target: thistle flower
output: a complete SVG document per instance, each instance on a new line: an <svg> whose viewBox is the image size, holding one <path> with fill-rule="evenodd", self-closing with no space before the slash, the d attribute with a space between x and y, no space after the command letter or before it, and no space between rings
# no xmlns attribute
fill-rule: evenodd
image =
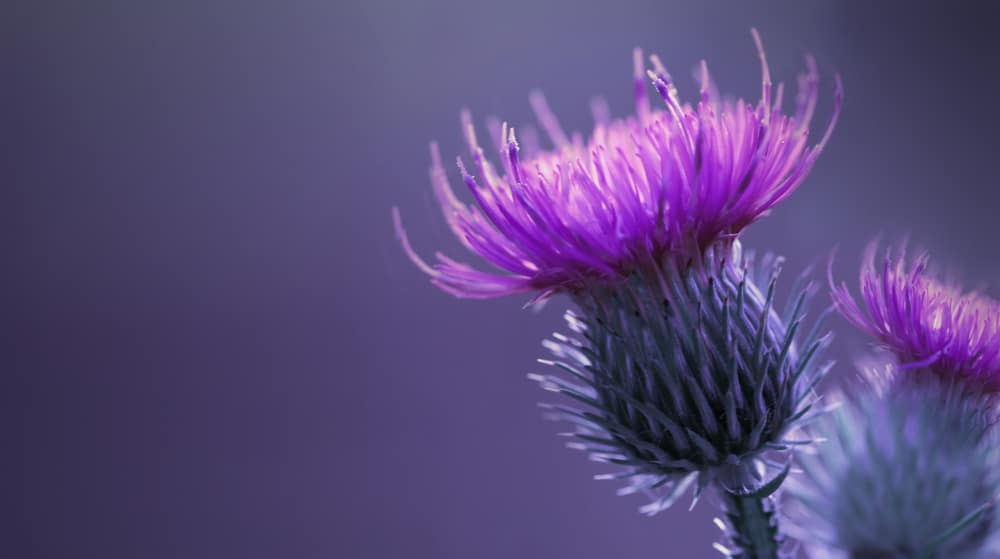
<svg viewBox="0 0 1000 559"><path fill-rule="evenodd" d="M883 394L871 389L820 421L814 434L827 440L815 446L815 454L799 453L798 459L805 476L789 476L785 494L789 496L790 533L799 536L816 558L865 558L984 559L997 557L1000 551L990 534L996 531L993 504L1000 491L996 465L1000 448L989 410L980 400L985 395L935 375L916 377L906 373L897 376Z"/></svg>
<svg viewBox="0 0 1000 559"><path fill-rule="evenodd" d="M725 504L731 557L783 558L770 495L788 470L765 484L766 453L803 442L785 436L811 413L813 386L826 369L813 364L827 337L799 332L811 288L793 289L792 304L783 317L773 310L778 259L765 259L760 274L750 272L737 239L740 232L792 193L807 176L837 123L842 97L838 78L834 113L820 142L809 147L809 126L817 103L818 75L811 57L800 80L797 108L791 116L781 114L783 86L774 93L760 39L754 30L763 75L761 100L755 105L720 100L702 62L701 97L696 107L681 103L670 76L655 56L648 75L664 103L664 109L652 110L647 99L641 50L634 51L636 115L612 122L601 105L595 111L596 126L589 140L565 135L540 93L531 96L536 115L555 148L521 152L513 130L505 124L490 127L501 164L499 171L487 159L466 111L461 120L478 178L459 159L458 168L477 205L464 205L449 186L437 146L431 145L431 181L447 222L460 241L503 272L484 272L439 254L433 267L415 254L394 209L396 232L408 256L441 289L459 297L488 298L534 291L538 300L566 292L582 312L566 317L578 339L559 335L546 344L556 358L549 362L568 374L532 376L544 386L585 404L583 409L553 404L553 416L573 422L578 446L595 458L625 467L611 476L629 481L623 492L645 491L654 498L643 510L651 515L668 507L695 481L697 496L710 482L720 488ZM769 286L762 294L758 280Z"/></svg>
<svg viewBox="0 0 1000 559"><path fill-rule="evenodd" d="M861 272L862 306L856 302L845 285L831 286L835 306L849 321L878 340L895 358L884 370L868 369L866 391L821 422L813 434L830 442L817 446L815 454L802 453L799 460L807 476L789 483L788 492L796 506L793 527L815 546L816 557L872 558L981 559L1000 557L1000 541L989 537L995 531L993 502L1000 496L1000 478L994 468L1000 451L994 403L998 377L997 304L978 294L967 293L928 276L926 254L906 268L903 248L887 253L881 266L875 265L876 243L867 248Z"/></svg>
<svg viewBox="0 0 1000 559"><path fill-rule="evenodd" d="M554 145L553 150L522 154L513 129L504 124L491 129L501 168L489 163L466 111L462 113L462 126L474 165L470 170L459 158L458 168L477 205L462 204L449 185L436 144L431 146L431 183L453 234L468 248L504 272L484 272L439 254L433 267L424 262L411 247L395 208L395 228L407 254L443 290L459 297L486 298L536 291L540 300L556 292L578 293L592 286L623 280L644 264L672 257L682 262L695 257L716 241L730 242L746 227L792 193L808 174L835 126L842 98L838 77L835 111L820 142L808 146L809 126L817 103L818 77L813 59L807 57L807 72L800 76L796 111L790 116L780 114L783 87L779 84L774 95L767 63L758 35L754 32L762 69L762 95L757 105L719 100L704 61L701 66L701 97L696 106L681 103L671 77L654 55L648 75L664 103L663 109L651 109L647 98L641 50L634 53L636 114L621 120L608 120L605 109L595 110L596 127L588 140L567 136L539 93L530 98L539 122Z"/></svg>
<svg viewBox="0 0 1000 559"><path fill-rule="evenodd" d="M593 459L622 466L624 470L597 479L625 479L628 484L620 493L646 492L654 501L640 510L652 515L670 506L692 482L697 482L696 496L711 481L737 494L760 485L765 453L803 442L785 437L797 424L809 417L814 399L813 386L827 368L814 365L827 340L815 327L804 337L800 332L811 288L794 288L795 297L781 315L774 311L775 285L781 260L765 258L756 270L742 261L738 243L722 254L711 249L700 265L651 267L634 274L622 285L594 293L590 299L580 301L583 314L568 313L567 320L577 339L559 335L544 343L555 357L541 362L558 367L564 374L532 375L544 388L564 394L585 406L549 405L553 418L572 422L577 441L569 445L588 452ZM757 284L768 285L766 294L758 291Z"/></svg>
<svg viewBox="0 0 1000 559"><path fill-rule="evenodd" d="M892 253L887 250L881 265L876 264L877 243L871 243L867 249L860 275L861 305L857 303L844 282L837 286L830 280L834 304L844 317L897 356L900 370L928 370L946 377L959 377L977 385L987 392L1000 392L1000 303L978 293L962 291L959 287L935 279L927 270L928 258L926 254L919 255L907 268L905 264L905 250L901 248Z"/></svg>

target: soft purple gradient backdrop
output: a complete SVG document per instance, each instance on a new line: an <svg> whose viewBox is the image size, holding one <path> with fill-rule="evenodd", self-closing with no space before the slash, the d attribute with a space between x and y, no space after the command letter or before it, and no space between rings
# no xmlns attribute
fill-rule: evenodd
<svg viewBox="0 0 1000 559"><path fill-rule="evenodd" d="M521 123L530 119L527 90L542 87L567 129L589 129L589 97L605 94L617 115L631 109L630 52L635 45L660 54L679 79L706 57L722 91L757 98L760 76L748 28L760 28L775 76L792 83L806 49L816 54L824 77L819 123L828 115L835 69L845 77L846 105L840 128L809 181L771 216L750 229L745 244L782 252L793 272L841 247L835 273L853 280L862 244L880 231L891 237L909 232L975 285L1000 282L995 235L999 183L995 176L1000 87L994 18L970 5L924 8L912 2L665 2L428 2L152 2L20 3L5 6L2 140L5 224L2 410L6 411L2 497L10 516L0 531L0 556L33 558L502 558L713 557L712 502L647 519L636 512L640 499L614 497L614 486L589 479L603 469L564 447L534 405L546 396L527 380L545 334L561 327L562 299L538 314L520 310L524 299L464 302L441 294L406 260L393 238L388 208L399 204L417 250L460 252L435 209L427 176L427 142L438 138L446 161L460 152L459 107ZM838 321L840 375L851 374L851 355L866 345ZM685 98L695 95L694 81L680 80Z"/></svg>

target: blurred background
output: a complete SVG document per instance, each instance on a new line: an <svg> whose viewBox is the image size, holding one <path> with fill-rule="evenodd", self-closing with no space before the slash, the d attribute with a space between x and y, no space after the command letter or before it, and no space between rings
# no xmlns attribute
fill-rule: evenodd
<svg viewBox="0 0 1000 559"><path fill-rule="evenodd" d="M824 79L815 128L824 127L832 104L832 73L842 73L847 100L839 128L811 177L795 195L745 235L745 245L786 254L789 272L826 260L839 245L834 274L854 282L861 250L870 237L910 235L967 283L998 294L996 131L1000 126L997 30L986 3L844 2L474 1L207 2L5 2L0 99L4 214L1 408L5 414L0 489L8 518L0 529L0 556L27 558L668 558L712 557L714 502L646 518L637 513L641 498L616 498L613 485L590 478L607 470L562 447L561 426L543 420L535 402L549 398L524 376L539 371L540 339L559 329L566 300L556 300L540 313L522 310L527 297L481 302L456 300L437 291L404 257L392 235L390 207L399 206L417 251L428 256L438 249L476 263L446 231L427 180L429 140L439 140L446 160L462 152L458 110L468 106L479 122L493 114L518 125L531 121L527 91L541 87L567 129L589 131L591 96L604 95L617 116L632 111L630 53L634 45L660 54L690 100L698 91L689 71L705 57L722 92L758 99L759 68L749 29L760 28L775 79L793 85L805 52L815 53ZM868 345L837 320L836 375L853 376L853 360Z"/></svg>

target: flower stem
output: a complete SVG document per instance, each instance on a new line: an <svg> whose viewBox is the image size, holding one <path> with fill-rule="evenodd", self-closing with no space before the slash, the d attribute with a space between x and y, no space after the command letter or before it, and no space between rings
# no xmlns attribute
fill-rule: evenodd
<svg viewBox="0 0 1000 559"><path fill-rule="evenodd" d="M738 494L720 488L727 525L727 535L730 557L742 559L782 559L781 548L784 540L779 532L777 518L772 496L759 496L753 493L747 494Z"/></svg>
<svg viewBox="0 0 1000 559"><path fill-rule="evenodd" d="M785 559L788 555L782 552L784 537L780 532L774 494L783 482L790 470L787 466L782 472L770 481L754 490L733 490L723 484L717 485L726 519L726 537L728 541L726 547L729 551L729 557L739 559Z"/></svg>

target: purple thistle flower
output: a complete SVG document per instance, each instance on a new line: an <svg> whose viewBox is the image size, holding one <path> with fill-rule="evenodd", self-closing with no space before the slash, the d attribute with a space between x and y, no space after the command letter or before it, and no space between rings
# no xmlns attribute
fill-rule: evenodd
<svg viewBox="0 0 1000 559"><path fill-rule="evenodd" d="M894 254L887 250L880 267L876 262L877 243L872 242L866 250L860 274L861 306L854 298L845 284L835 285L831 276L829 280L835 307L852 324L875 338L899 359L901 369L927 369L945 377L967 379L989 393L1000 392L1000 303L976 292L965 292L957 286L939 281L927 273L927 254L920 255L907 267L905 263L905 250L899 247Z"/></svg>
<svg viewBox="0 0 1000 559"><path fill-rule="evenodd" d="M780 83L773 94L767 61L757 32L753 31L762 66L762 95L757 105L719 100L704 61L701 66L701 97L696 106L682 104L669 74L654 55L648 74L665 105L661 110L649 107L641 50L633 52L637 114L621 120L608 120L604 106L595 106L596 127L586 143L579 135L569 139L539 93L530 97L539 122L554 145L554 150L522 154L513 129L506 125L490 127L501 164L499 169L488 161L478 141L468 112L462 112L462 124L473 163L471 170L459 157L458 167L477 204L462 204L449 185L436 144L431 144L431 182L448 224L462 243L505 273L482 271L438 253L435 265L429 265L412 249L395 208L395 229L408 256L443 290L459 297L488 298L537 291L539 300L558 292L576 293L595 283L601 284L626 278L639 266L673 257L680 261L698 258L715 241L730 242L744 229L793 192L807 176L835 126L842 102L841 84L837 77L835 110L819 144L808 146L809 126L818 98L818 76L813 58L807 57L807 72L800 76L796 111L791 116L780 114L783 88Z"/></svg>
<svg viewBox="0 0 1000 559"><path fill-rule="evenodd" d="M622 469L599 478L626 480L622 493L645 492L653 501L641 509L651 515L670 507L694 483L695 500L710 485L720 491L727 521L725 553L731 557L786 558L773 496L790 469L785 461L792 447L811 442L788 436L814 414L815 386L829 366L815 362L830 338L820 333L821 315L808 334L801 332L812 287L798 283L785 314L773 308L780 258L763 258L758 274L741 255L738 233L792 193L807 176L834 129L843 100L838 77L834 112L820 143L809 146L809 126L817 103L818 75L812 58L800 79L797 109L791 116L781 114L782 85L774 93L760 38L753 32L763 72L761 101L756 105L719 100L703 61L698 106L682 105L669 75L654 55L649 76L666 106L658 111L648 105L641 50L633 53L637 114L622 120L609 120L604 104L594 103L596 126L589 140L565 135L540 93L530 98L539 121L555 147L551 150L520 149L513 130L505 124L489 126L502 165L488 163L466 111L461 116L476 178L459 158L458 167L477 204L462 204L447 182L437 145L431 144L431 181L447 222L461 242L503 272L484 272L439 254L433 267L415 254L394 208L395 229L406 253L441 289L459 297L486 298L536 291L536 302L557 293L568 293L581 312L567 315L575 337L556 335L546 345L555 359L542 360L561 372L530 376L544 388L576 401L547 405L552 417L572 424L573 447ZM781 470L765 482L769 467Z"/></svg>

